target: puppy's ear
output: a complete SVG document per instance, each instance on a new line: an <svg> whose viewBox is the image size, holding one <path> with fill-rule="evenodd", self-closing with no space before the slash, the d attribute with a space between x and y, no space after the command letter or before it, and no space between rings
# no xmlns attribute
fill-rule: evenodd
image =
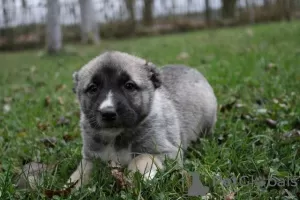
<svg viewBox="0 0 300 200"><path fill-rule="evenodd" d="M161 76L159 71L154 64L150 62L146 62L146 66L149 72L149 77L153 84L155 88L159 88L160 87L162 83Z"/></svg>
<svg viewBox="0 0 300 200"><path fill-rule="evenodd" d="M76 93L78 82L79 78L78 80L78 72L76 71L72 74L73 80L73 88L72 89L74 93Z"/></svg>

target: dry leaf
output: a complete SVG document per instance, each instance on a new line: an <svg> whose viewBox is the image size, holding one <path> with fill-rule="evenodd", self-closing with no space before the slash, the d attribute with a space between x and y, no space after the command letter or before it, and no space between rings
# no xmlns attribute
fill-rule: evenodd
<svg viewBox="0 0 300 200"><path fill-rule="evenodd" d="M243 120L253 120L253 117L251 115L247 114L241 114L240 118Z"/></svg>
<svg viewBox="0 0 300 200"><path fill-rule="evenodd" d="M68 141L74 140L75 136L67 134L65 134L64 136L63 134L63 140L66 142L70 142Z"/></svg>
<svg viewBox="0 0 300 200"><path fill-rule="evenodd" d="M58 122L55 124L59 125L63 125L61 126L65 125L69 125L70 124L70 120L67 118L63 116L62 116L56 121Z"/></svg>
<svg viewBox="0 0 300 200"><path fill-rule="evenodd" d="M125 176L123 172L123 170L120 165L120 164L113 161L109 161L109 166L111 169L111 173L114 178L115 178L117 187L119 189L124 189L128 187L131 187L131 183Z"/></svg>
<svg viewBox="0 0 300 200"><path fill-rule="evenodd" d="M277 69L277 65L273 63L269 63L266 67L265 69L268 70Z"/></svg>
<svg viewBox="0 0 300 200"><path fill-rule="evenodd" d="M37 127L38 129L42 131L46 130L49 126L49 124L40 122L38 122Z"/></svg>
<svg viewBox="0 0 300 200"><path fill-rule="evenodd" d="M65 84L59 84L61 85L57 85L55 88L56 91L63 90L67 87Z"/></svg>
<svg viewBox="0 0 300 200"><path fill-rule="evenodd" d="M186 52L181 52L177 57L178 60L184 60L189 58L189 54Z"/></svg>
<svg viewBox="0 0 300 200"><path fill-rule="evenodd" d="M58 102L60 105L64 105L64 101L62 97L58 97L57 100L58 98Z"/></svg>
<svg viewBox="0 0 300 200"><path fill-rule="evenodd" d="M13 97L4 97L3 102L7 104L11 103L13 99L11 98Z"/></svg>
<svg viewBox="0 0 300 200"><path fill-rule="evenodd" d="M220 112L222 112L222 113L226 111L230 111L236 103L236 100L235 100L230 103L223 105L220 106Z"/></svg>
<svg viewBox="0 0 300 200"><path fill-rule="evenodd" d="M46 96L44 103L44 104L47 108L51 103L51 100L50 96Z"/></svg>
<svg viewBox="0 0 300 200"><path fill-rule="evenodd" d="M18 133L17 136L18 137L24 137L28 134L24 131L22 131Z"/></svg>
<svg viewBox="0 0 300 200"><path fill-rule="evenodd" d="M235 198L235 194L236 193L232 192L226 196L225 199L226 200L234 200Z"/></svg>
<svg viewBox="0 0 300 200"><path fill-rule="evenodd" d="M291 131L284 134L283 137L287 139L290 138L295 138L299 137L300 139L300 130L297 130L295 129Z"/></svg>
<svg viewBox="0 0 300 200"><path fill-rule="evenodd" d="M278 123L274 120L270 119L266 119L265 122L269 128L276 128L277 124Z"/></svg>
<svg viewBox="0 0 300 200"><path fill-rule="evenodd" d="M76 181L69 186L68 188L61 190L44 190L44 195L48 197L48 198L52 198L54 196L65 197L71 194L72 190L75 186L79 180Z"/></svg>
<svg viewBox="0 0 300 200"><path fill-rule="evenodd" d="M58 140L54 137L47 137L49 138L44 138L40 139L40 143L41 142L47 147L53 148L55 145L57 141Z"/></svg>

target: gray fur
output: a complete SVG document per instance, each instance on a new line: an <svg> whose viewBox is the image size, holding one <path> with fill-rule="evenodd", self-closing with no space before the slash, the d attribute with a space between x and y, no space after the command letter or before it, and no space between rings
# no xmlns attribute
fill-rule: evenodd
<svg viewBox="0 0 300 200"><path fill-rule="evenodd" d="M81 113L81 118L80 123L83 141L83 158L88 160L94 157L102 158L103 160L112 159L104 155L109 147L114 149L113 157L123 157L117 160L124 165L128 165L131 159L136 155L145 153L159 156L161 159L165 156L172 158L176 157L180 147L185 151L192 141L196 141L200 136L211 131L216 122L217 102L212 88L202 74L196 70L188 67L180 65L168 66L158 69L152 64L140 58L124 53L114 51L104 53L92 60L84 66L78 72L74 73L74 84L76 93L80 103ZM120 119L112 126L107 125L97 116L97 112L91 111L102 103L95 101L90 101L88 95L84 93L91 81L93 76L105 67L114 68L116 73L124 71L128 73L131 77L142 89L138 92L134 92L126 95L126 100L117 93L113 95L117 98L123 98L124 106L129 106L124 110L125 114L119 113ZM132 117L129 122L121 118L126 116ZM90 117L95 122L94 127L89 119ZM105 91L112 90L107 84ZM99 102L104 99L99 97ZM91 104L95 104L94 108Z"/></svg>

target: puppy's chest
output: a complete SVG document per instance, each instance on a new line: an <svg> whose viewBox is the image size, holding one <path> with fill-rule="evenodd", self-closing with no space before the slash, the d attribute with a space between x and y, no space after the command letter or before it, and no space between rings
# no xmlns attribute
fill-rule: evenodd
<svg viewBox="0 0 300 200"><path fill-rule="evenodd" d="M99 158L103 160L104 161L112 161L120 163L122 165L128 165L129 163L132 159L131 149L131 145L130 145L126 148L122 148L120 149L116 147L114 143L109 143L101 148L101 150L97 152Z"/></svg>
<svg viewBox="0 0 300 200"><path fill-rule="evenodd" d="M131 144L127 141L118 140L118 137L114 140L107 142L97 137L94 137L87 142L85 147L88 151L90 155L91 153L93 157L99 158L104 161L112 161L120 163L122 165L127 165L132 159L132 151Z"/></svg>

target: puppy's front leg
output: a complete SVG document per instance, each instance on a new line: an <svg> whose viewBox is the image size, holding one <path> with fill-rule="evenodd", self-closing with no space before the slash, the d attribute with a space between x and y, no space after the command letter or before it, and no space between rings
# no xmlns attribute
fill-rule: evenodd
<svg viewBox="0 0 300 200"><path fill-rule="evenodd" d="M148 154L142 154L136 157L129 163L128 168L129 171L134 172L138 171L139 172L143 175L145 180L149 180L153 178L157 172L158 169L162 169L163 168L163 164L160 158L156 156Z"/></svg>
<svg viewBox="0 0 300 200"><path fill-rule="evenodd" d="M89 181L93 166L93 164L91 160L85 159L83 158L79 164L77 168L73 173L69 179L69 182L73 183L77 181L78 181L75 186L76 189L78 189L83 185L87 183Z"/></svg>

